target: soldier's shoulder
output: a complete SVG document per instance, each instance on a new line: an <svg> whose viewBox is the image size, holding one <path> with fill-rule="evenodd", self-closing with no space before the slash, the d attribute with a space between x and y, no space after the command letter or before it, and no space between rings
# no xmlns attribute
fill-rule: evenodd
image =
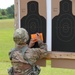
<svg viewBox="0 0 75 75"><path fill-rule="evenodd" d="M16 50L17 49L13 48L9 51L11 52Z"/></svg>
<svg viewBox="0 0 75 75"><path fill-rule="evenodd" d="M16 48L13 48L9 51L9 55L16 50L14 49Z"/></svg>

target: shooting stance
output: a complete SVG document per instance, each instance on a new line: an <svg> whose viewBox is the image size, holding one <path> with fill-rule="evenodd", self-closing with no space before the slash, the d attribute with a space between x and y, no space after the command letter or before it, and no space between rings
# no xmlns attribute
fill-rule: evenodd
<svg viewBox="0 0 75 75"><path fill-rule="evenodd" d="M26 43L29 39L29 36L27 31L23 28L20 28L16 30L13 37L14 42L18 45L17 46L9 52L9 54L12 66L8 71L8 74L11 75L39 75L40 71L40 67L37 65L35 65L36 61L39 59L46 57L47 53L47 45L44 43L43 42L40 38L39 35L39 33L36 33L36 38L35 39L31 39L30 43L29 44L28 46ZM39 47L40 48L31 48L33 45L34 47L35 41L36 40L37 40Z"/></svg>

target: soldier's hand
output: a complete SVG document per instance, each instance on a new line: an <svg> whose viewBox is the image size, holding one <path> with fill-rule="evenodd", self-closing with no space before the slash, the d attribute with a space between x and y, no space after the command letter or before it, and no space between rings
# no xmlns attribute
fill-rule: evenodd
<svg viewBox="0 0 75 75"><path fill-rule="evenodd" d="M29 45L29 47L33 47L35 43L35 40L37 39L31 39Z"/></svg>
<svg viewBox="0 0 75 75"><path fill-rule="evenodd" d="M40 33L36 33L36 38L38 40L36 41L41 40L40 35Z"/></svg>

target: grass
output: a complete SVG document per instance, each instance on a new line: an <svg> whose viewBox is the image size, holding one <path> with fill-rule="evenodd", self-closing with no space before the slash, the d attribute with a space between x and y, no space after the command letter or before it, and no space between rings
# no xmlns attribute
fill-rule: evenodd
<svg viewBox="0 0 75 75"><path fill-rule="evenodd" d="M4 20L0 20L0 61L9 61L8 54L9 50L14 46L14 43L12 39L13 34L14 30L14 19L8 19Z"/></svg>
<svg viewBox="0 0 75 75"><path fill-rule="evenodd" d="M14 43L12 38L14 30L14 19L8 19L4 20L0 20L0 75L8 75L7 70L11 65L10 61L9 63L9 58L8 53L10 49L14 47ZM75 70L73 69L67 69L53 68L51 66L51 62L49 61L47 61L47 63L46 67L41 67L41 71L40 75L75 75Z"/></svg>

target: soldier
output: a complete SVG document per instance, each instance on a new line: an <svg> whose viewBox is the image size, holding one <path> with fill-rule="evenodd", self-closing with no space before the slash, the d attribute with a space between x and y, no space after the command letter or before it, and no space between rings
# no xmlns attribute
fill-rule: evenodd
<svg viewBox="0 0 75 75"><path fill-rule="evenodd" d="M9 54L12 66L8 71L9 75L39 75L40 71L40 67L37 65L35 65L35 63L38 59L43 58L47 55L47 45L44 43L42 42L44 41L40 40L39 33L36 33L36 39L31 39L30 43L29 44L28 46L26 43L27 42L29 38L28 33L24 28L20 28L16 30L14 34L13 39L14 41L17 45L14 49L9 52ZM33 45L34 47L35 41L33 40L37 40L39 47L40 48L31 48Z"/></svg>

